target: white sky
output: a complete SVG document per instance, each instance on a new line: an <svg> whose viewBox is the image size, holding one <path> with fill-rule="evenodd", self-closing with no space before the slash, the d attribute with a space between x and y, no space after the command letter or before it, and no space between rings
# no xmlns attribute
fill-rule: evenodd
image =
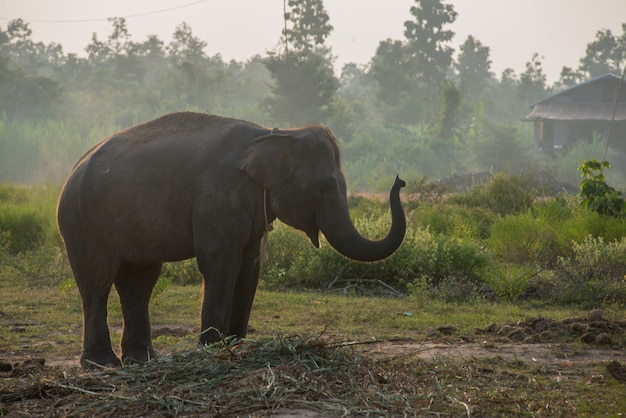
<svg viewBox="0 0 626 418"><path fill-rule="evenodd" d="M207 52L210 56L219 53L227 60L245 61L256 54L263 55L277 46L283 26L283 0L0 0L0 27L5 30L9 19L22 18L30 23L34 41L61 43L66 53L74 52L84 56L84 49L95 31L100 40L106 40L111 31L111 24L105 20L109 17L126 17L128 28L134 41L144 41L149 34L155 34L167 45L177 25L184 21L191 25L194 35L208 42ZM611 29L614 35L622 35L621 23L626 23L626 0L443 0L453 5L458 14L456 22L448 28L457 33L451 44L457 51L468 35L472 35L491 49L492 70L498 75L508 66L520 74L535 51L539 54L550 84L557 80L562 66L577 67L588 43L594 40L599 29ZM386 38L403 39L404 22L412 18L409 11L415 0L323 0L334 29L328 40L339 66L347 62L368 63L380 42ZM176 9L154 13L149 13L169 8Z"/></svg>

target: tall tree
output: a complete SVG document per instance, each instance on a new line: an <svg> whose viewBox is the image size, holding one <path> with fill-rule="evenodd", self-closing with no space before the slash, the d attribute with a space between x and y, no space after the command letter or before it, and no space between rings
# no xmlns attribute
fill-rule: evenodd
<svg viewBox="0 0 626 418"><path fill-rule="evenodd" d="M414 94L416 87L416 80L413 72L414 62L413 57L409 54L403 42L399 40L388 39L380 42L370 66L370 73L378 85L377 99L380 104L393 106L403 102L407 95Z"/></svg>
<svg viewBox="0 0 626 418"><path fill-rule="evenodd" d="M407 51L414 56L416 60L415 70L419 79L425 86L438 87L445 80L452 61L454 49L448 45L456 33L444 28L456 20L457 14L452 4L444 4L441 0L415 0L415 5L411 7L410 12L416 20L406 21L404 34L407 41Z"/></svg>
<svg viewBox="0 0 626 418"><path fill-rule="evenodd" d="M283 35L286 42L289 45L296 51L305 52L312 51L317 47L323 46L326 39L329 36L333 29L329 22L330 18L324 7L322 0L289 0L290 12L286 12L285 19L289 20L293 25L289 28L285 29Z"/></svg>
<svg viewBox="0 0 626 418"><path fill-rule="evenodd" d="M494 76L491 71L490 48L484 45L470 34L460 48L460 53L457 60L456 67L458 73L460 85L459 88L462 94L470 100L476 100L487 84Z"/></svg>
<svg viewBox="0 0 626 418"><path fill-rule="evenodd" d="M601 30L596 33L596 39L587 45L585 56L580 60L579 71L587 78L591 78L610 73L621 75L626 59L626 22L622 26L623 32L621 36L613 35L610 29Z"/></svg>
<svg viewBox="0 0 626 418"><path fill-rule="evenodd" d="M41 43L36 43L31 40L32 31L27 23L20 19L9 21L6 32L0 29L0 113L12 118L37 117L45 117L55 114L62 97L63 91L62 85L56 81L40 74L51 75L62 63L62 49L52 44L48 47ZM53 56L60 53L61 57Z"/></svg>
<svg viewBox="0 0 626 418"><path fill-rule="evenodd" d="M180 65L184 62L195 63L200 63L207 57L205 51L207 43L194 35L191 27L187 23L183 22L175 28L172 40L168 45L167 49L169 56L176 65Z"/></svg>
<svg viewBox="0 0 626 418"><path fill-rule="evenodd" d="M534 53L530 61L525 64L525 71L520 74L518 88L518 97L520 101L528 105L537 100L541 99L548 92L547 83L547 78L543 70L541 58L538 53Z"/></svg>
<svg viewBox="0 0 626 418"><path fill-rule="evenodd" d="M291 24L283 30L284 47L282 52L270 53L264 62L274 81L272 89L273 96L265 101L270 113L277 122L299 124L322 121L325 117L325 112L338 88L338 81L334 74L330 49L323 44L333 29L329 22L329 18L324 8L322 0L289 0L290 13L285 13L285 20Z"/></svg>

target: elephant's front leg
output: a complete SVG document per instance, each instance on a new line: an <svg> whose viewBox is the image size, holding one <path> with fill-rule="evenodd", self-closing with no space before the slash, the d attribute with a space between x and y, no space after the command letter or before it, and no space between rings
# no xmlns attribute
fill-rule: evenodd
<svg viewBox="0 0 626 418"><path fill-rule="evenodd" d="M242 338L247 335L249 318L258 283L261 263L260 256L260 240L253 243L244 254L240 271L233 295L231 311L229 334Z"/></svg>
<svg viewBox="0 0 626 418"><path fill-rule="evenodd" d="M227 250L230 246L226 245L219 250L206 254L197 255L198 266L204 278L203 299L202 307L200 343L204 345L218 341L229 332L230 328L231 309L233 296L242 261L241 250Z"/></svg>

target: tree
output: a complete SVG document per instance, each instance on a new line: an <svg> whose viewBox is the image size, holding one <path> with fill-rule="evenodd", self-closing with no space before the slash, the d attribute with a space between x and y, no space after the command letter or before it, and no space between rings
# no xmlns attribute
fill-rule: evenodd
<svg viewBox="0 0 626 418"><path fill-rule="evenodd" d="M538 53L534 53L530 61L525 64L525 71L520 74L518 89L518 97L520 101L528 105L546 95L547 91L547 77L543 71L541 59Z"/></svg>
<svg viewBox="0 0 626 418"><path fill-rule="evenodd" d="M297 124L323 121L327 109L338 88L338 81L335 77L329 48L324 46L325 40L332 31L332 26L328 23L329 18L324 8L322 0L289 0L290 13L285 13L285 18L292 24L283 31L284 49L282 53L270 53L264 62L274 81L272 89L273 96L266 101L267 108L276 121Z"/></svg>
<svg viewBox="0 0 626 418"><path fill-rule="evenodd" d="M403 102L407 95L415 93L416 87L416 80L411 70L414 66L413 57L408 53L402 41L396 40L388 39L380 42L375 55L372 60L370 69L370 73L373 78L378 83L377 99L381 104L393 106Z"/></svg>
<svg viewBox="0 0 626 418"><path fill-rule="evenodd" d="M404 34L407 41L407 46L408 53L415 57L415 68L419 81L427 88L437 88L445 80L452 61L453 49L447 45L455 35L453 31L444 29L446 25L451 24L456 20L457 14L452 4L445 4L438 0L415 0L416 5L411 7L410 12L414 17L415 21L406 21Z"/></svg>
<svg viewBox="0 0 626 418"><path fill-rule="evenodd" d="M577 71L571 68L572 67L563 66L560 73L560 77L557 83L555 83L555 87L560 88L568 88L580 83L584 81L584 75Z"/></svg>
<svg viewBox="0 0 626 418"><path fill-rule="evenodd" d="M623 34L619 37L612 34L610 29L601 30L596 33L596 39L587 45L585 56L580 61L578 71L583 74L585 78L591 78L603 75L609 73L622 74L624 62L626 59L626 23L622 24Z"/></svg>
<svg viewBox="0 0 626 418"><path fill-rule="evenodd" d="M10 118L46 117L54 114L56 105L58 105L61 99L63 90L61 85L57 82L49 78L27 74L22 69L10 70L8 67L8 58L0 56L0 115L3 114Z"/></svg>
<svg viewBox="0 0 626 418"><path fill-rule="evenodd" d="M194 35L190 26L187 23L183 22L176 27L172 40L167 47L167 52L175 65L179 65L184 62L194 63L196 64L201 62L207 57L204 51L207 45L207 42L202 40Z"/></svg>
<svg viewBox="0 0 626 418"><path fill-rule="evenodd" d="M334 28L329 23L330 18L325 9L322 0L289 0L290 12L286 13L285 19L290 20L293 24L291 28L284 30L284 35L286 43L292 46L293 50L304 52L310 52L316 47L322 46Z"/></svg>
<svg viewBox="0 0 626 418"><path fill-rule="evenodd" d="M49 77L54 75L64 63L64 56L62 48L59 44L51 43L46 45L41 42L33 42L31 38L32 34L29 24L21 19L15 19L8 23L6 32L0 31L0 54L9 58L9 69L15 69L19 68L28 74Z"/></svg>
<svg viewBox="0 0 626 418"><path fill-rule="evenodd" d="M52 62L59 66L61 60L54 59L48 62L46 54L52 52L62 54L62 49L54 44L48 48L42 43L34 43L31 39L32 32L28 24L21 19L9 21L6 32L0 29L0 113L12 118L17 117L45 117L54 114L57 106L60 102L63 92L62 85L53 79L40 75L44 73L52 73L56 67L51 67Z"/></svg>
<svg viewBox="0 0 626 418"><path fill-rule="evenodd" d="M456 66L458 73L460 84L459 89L464 96L476 100L489 81L494 77L491 71L490 48L482 45L480 41L469 35L461 47Z"/></svg>

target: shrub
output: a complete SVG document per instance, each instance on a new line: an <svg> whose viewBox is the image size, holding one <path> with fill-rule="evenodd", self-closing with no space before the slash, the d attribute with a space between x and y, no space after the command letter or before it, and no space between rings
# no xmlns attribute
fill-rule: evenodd
<svg viewBox="0 0 626 418"><path fill-rule="evenodd" d="M177 262L164 263L163 266L161 275L163 280L167 283L171 283L179 285L194 285L202 283L202 276L198 269L197 263L195 258Z"/></svg>
<svg viewBox="0 0 626 418"><path fill-rule="evenodd" d="M517 263L534 263L549 264L566 251L567 244L561 242L553 223L541 218L534 217L531 212L518 215L508 215L496 221L492 227L491 235L488 241L491 250L495 257L506 262Z"/></svg>
<svg viewBox="0 0 626 418"><path fill-rule="evenodd" d="M491 227L496 218L493 212L482 207L475 207L465 208L451 204L441 203L439 204L427 204L421 205L412 211L409 215L412 222L419 226L424 228L428 227L433 233L464 239L486 239L490 234Z"/></svg>
<svg viewBox="0 0 626 418"><path fill-rule="evenodd" d="M499 298L507 300L517 300L525 296L530 296L527 291L528 285L536 274L538 270L536 265L522 264L500 263L493 262L490 267L486 272L484 280L486 284Z"/></svg>
<svg viewBox="0 0 626 418"><path fill-rule="evenodd" d="M460 280L475 281L479 280L483 269L489 264L489 258L475 241L434 235L429 229L409 226L402 246L389 258L373 263L362 263L350 260L339 254L322 238L319 251L311 246L299 233L279 224L272 234L270 256L263 268L262 284L272 288L310 288L321 289L348 287L358 282L366 287L369 283L384 288L388 286L402 292L406 291L411 283L421 277L428 277L432 285L436 286L446 277L456 276ZM356 218L355 226L366 236L380 238L388 231L390 223L389 216L372 215L366 218Z"/></svg>
<svg viewBox="0 0 626 418"><path fill-rule="evenodd" d="M582 179L580 183L580 193L582 200L581 205L597 212L602 215L611 216L622 216L626 207L622 193L606 183L606 179L603 173L604 168L609 169L610 165L608 161L604 161L600 162L595 159L582 162L579 168Z"/></svg>
<svg viewBox="0 0 626 418"><path fill-rule="evenodd" d="M3 263L8 266L10 276L19 277L20 281L26 283L28 287L56 286L69 278L73 277L65 252L59 247L48 245L43 245L35 250L22 252L8 256Z"/></svg>
<svg viewBox="0 0 626 418"><path fill-rule="evenodd" d="M573 244L573 257L560 257L556 269L540 277L535 284L540 290L541 295L558 303L578 303L593 306L598 306L604 303L615 303L622 304L626 302L626 237L618 241L607 242L601 237L588 236L581 242Z"/></svg>
<svg viewBox="0 0 626 418"><path fill-rule="evenodd" d="M45 231L47 227L47 221L41 213L37 209L27 206L8 204L4 204L0 201L0 232L4 232L8 238L9 244L8 248L11 254L15 254L36 249L39 246L44 242L45 235Z"/></svg>
<svg viewBox="0 0 626 418"><path fill-rule="evenodd" d="M419 280L409 285L410 294L415 297L424 297L428 299L436 299L452 303L462 303L475 300L480 296L481 286L475 282L469 281L465 278L461 278L454 276L447 276L435 283L428 277L423 277Z"/></svg>
<svg viewBox="0 0 626 418"><path fill-rule="evenodd" d="M530 178L521 174L511 176L506 172L499 172L490 177L486 183L477 185L468 191L451 197L449 202L471 207L482 207L490 210L496 214L502 216L509 214L519 213L529 209L532 205L537 193L532 187Z"/></svg>

